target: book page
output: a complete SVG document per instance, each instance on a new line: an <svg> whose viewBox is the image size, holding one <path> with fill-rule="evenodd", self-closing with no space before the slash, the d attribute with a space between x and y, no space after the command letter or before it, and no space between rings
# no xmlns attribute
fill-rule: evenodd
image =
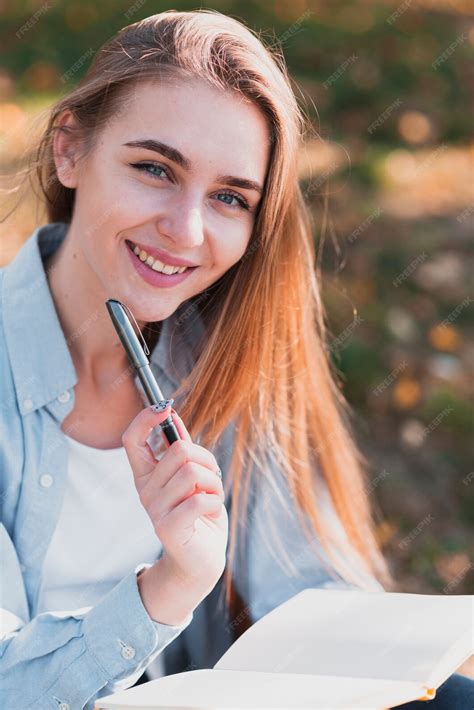
<svg viewBox="0 0 474 710"><path fill-rule="evenodd" d="M215 665L214 669L308 674L413 681L423 684L433 681L434 671L439 661L444 659L442 674L449 668L452 673L473 653L473 616L472 597L468 595L454 595L450 596L332 589L310 589L301 592L260 619L240 636Z"/></svg>
<svg viewBox="0 0 474 710"><path fill-rule="evenodd" d="M166 676L97 700L96 707L102 709L112 708L116 710L132 708L136 710L159 708L181 708L206 710L258 708L286 710L293 708L301 710L319 708L345 710L382 710L422 696L422 690L417 684L363 679L352 680L334 677L243 672L206 669L192 671Z"/></svg>

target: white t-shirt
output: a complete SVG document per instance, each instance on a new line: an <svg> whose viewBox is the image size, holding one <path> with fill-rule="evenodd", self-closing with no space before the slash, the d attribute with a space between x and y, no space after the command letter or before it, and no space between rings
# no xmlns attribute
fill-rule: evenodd
<svg viewBox="0 0 474 710"><path fill-rule="evenodd" d="M153 563L161 553L162 545L154 530L152 523L141 503L133 479L133 473L124 447L112 449L97 449L79 442L66 435L69 447L68 474L61 513L44 560L42 582L36 612L73 610L87 606L93 606L125 576L140 563ZM152 678L163 676L162 653L147 668L148 675Z"/></svg>

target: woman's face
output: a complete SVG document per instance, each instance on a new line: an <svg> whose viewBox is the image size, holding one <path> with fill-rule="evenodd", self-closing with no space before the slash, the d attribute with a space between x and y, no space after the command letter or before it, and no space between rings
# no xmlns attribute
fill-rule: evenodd
<svg viewBox="0 0 474 710"><path fill-rule="evenodd" d="M203 291L221 277L244 253L251 237L261 193L250 185L234 185L231 176L263 186L268 165L270 142L265 118L253 104L210 87L202 81L162 83L148 82L135 86L127 102L123 102L119 112L101 132L92 151L79 163L75 178L76 196L72 230L85 259L107 297L113 297L127 304L139 321L161 320L173 313L182 302ZM140 247L165 251L168 258L160 261L173 265L181 258L197 266L180 276L162 276L134 255L127 244L127 240ZM163 145L171 147L176 154L166 150Z"/></svg>

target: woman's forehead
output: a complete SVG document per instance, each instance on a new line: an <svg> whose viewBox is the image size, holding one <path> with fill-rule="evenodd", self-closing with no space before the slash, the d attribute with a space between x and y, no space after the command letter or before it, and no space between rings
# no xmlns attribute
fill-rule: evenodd
<svg viewBox="0 0 474 710"><path fill-rule="evenodd" d="M212 130L213 126L224 120L230 122L233 127L247 132L261 126L263 131L266 127L266 118L260 109L249 99L236 92L225 91L209 85L207 81L176 81L137 83L131 87L127 96L121 103L123 108L122 117L125 121L133 113L136 119L148 124L158 117L163 121L173 125L175 121L185 121L189 129L198 124L200 130ZM213 138L218 139L225 128L221 123L219 134Z"/></svg>
<svg viewBox="0 0 474 710"><path fill-rule="evenodd" d="M211 87L204 82L193 84L189 82L159 84L155 82L136 86L132 90L132 97L127 103L127 109L122 111L111 124L110 139L122 146L128 144L149 141L173 146L189 163L188 172L192 173L194 169L206 167L236 174L238 169L243 176L263 184L269 149L269 132L265 116L256 105L238 96Z"/></svg>

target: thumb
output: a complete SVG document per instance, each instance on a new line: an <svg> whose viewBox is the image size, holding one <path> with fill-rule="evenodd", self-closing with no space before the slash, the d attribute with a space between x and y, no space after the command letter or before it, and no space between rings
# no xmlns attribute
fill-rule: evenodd
<svg viewBox="0 0 474 710"><path fill-rule="evenodd" d="M157 412L150 406L143 409L132 421L122 435L122 442L126 451L134 476L136 484L144 482L141 479L148 476L156 466L157 462L150 446L146 440L154 428L170 416L172 406L168 405L164 410Z"/></svg>

